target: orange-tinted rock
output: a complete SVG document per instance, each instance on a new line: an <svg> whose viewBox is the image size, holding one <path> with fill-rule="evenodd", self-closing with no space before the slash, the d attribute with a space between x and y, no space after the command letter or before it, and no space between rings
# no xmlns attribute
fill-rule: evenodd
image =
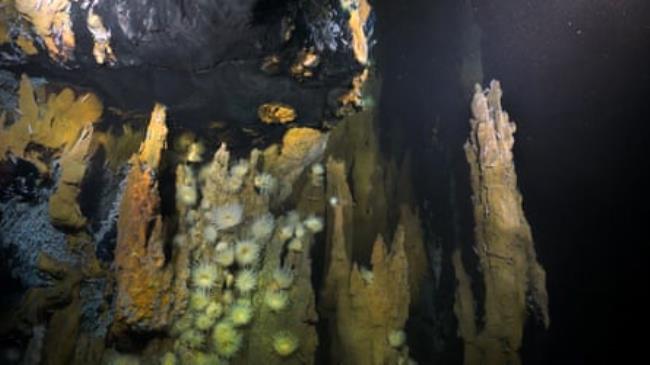
<svg viewBox="0 0 650 365"><path fill-rule="evenodd" d="M348 364L396 364L407 359L408 355L406 348L397 349L390 346L388 342L390 332L402 330L408 316L410 299L408 278L409 274L408 261L404 248L405 233L403 227L398 226L390 251L380 235L372 246L371 269L361 268L350 259L351 245L348 225L352 220L351 210L352 206L351 195L346 182L343 163L330 160L327 165L328 177L328 191L337 192L338 202L330 207L328 218L332 223L328 233L328 254L326 264L327 270L322 298L322 308L331 324L330 332L333 339L331 358L333 363Z"/></svg>
<svg viewBox="0 0 650 365"><path fill-rule="evenodd" d="M160 330L169 323L173 294L170 289L173 275L173 268L165 259L163 223L160 211L160 199L156 174L162 152L166 145L167 128L165 124L165 114L164 107L157 104L153 111L145 140L142 144L139 152L131 157L131 169L127 177L119 214L117 244L115 251L115 258L117 289L114 328L117 331L127 328L142 330Z"/></svg>

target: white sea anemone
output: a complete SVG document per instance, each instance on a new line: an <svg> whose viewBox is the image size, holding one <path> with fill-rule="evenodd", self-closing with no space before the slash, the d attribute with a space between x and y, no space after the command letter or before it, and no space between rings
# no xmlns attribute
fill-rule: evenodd
<svg viewBox="0 0 650 365"><path fill-rule="evenodd" d="M272 311L277 312L281 311L287 307L289 302L289 297L285 291L281 290L269 290L265 293L264 302Z"/></svg>
<svg viewBox="0 0 650 365"><path fill-rule="evenodd" d="M206 315L211 318L215 319L220 317L223 313L223 306L221 303L212 301L214 302L209 303L205 309L205 315Z"/></svg>
<svg viewBox="0 0 650 365"><path fill-rule="evenodd" d="M230 175L232 176L241 178L247 174L249 170L249 164L247 160L241 159L231 166L230 171Z"/></svg>
<svg viewBox="0 0 650 365"><path fill-rule="evenodd" d="M402 330L392 330L388 335L388 342L391 347L395 348L399 348L403 346L405 344L406 340L406 335L404 331Z"/></svg>
<svg viewBox="0 0 650 365"><path fill-rule="evenodd" d="M229 321L222 321L215 326L212 337L214 347L219 355L228 358L232 357L240 350L242 343L242 336Z"/></svg>
<svg viewBox="0 0 650 365"><path fill-rule="evenodd" d="M324 228L323 219L312 214L307 217L303 222L304 226L313 233L317 233L323 230L323 226Z"/></svg>
<svg viewBox="0 0 650 365"><path fill-rule="evenodd" d="M252 291L256 288L257 284L257 280L258 280L256 272L250 269L243 269L238 272L235 281L235 286L240 293L244 294L248 293Z"/></svg>
<svg viewBox="0 0 650 365"><path fill-rule="evenodd" d="M275 225L274 218L271 213L265 213L265 214L258 216L253 222L250 229L253 239L259 242L264 242L268 240L273 232Z"/></svg>
<svg viewBox="0 0 650 365"><path fill-rule="evenodd" d="M253 317L253 309L250 302L243 300L239 300L231 306L229 314L229 318L232 324L236 327L244 326L250 323Z"/></svg>
<svg viewBox="0 0 650 365"><path fill-rule="evenodd" d="M231 266L234 262L235 258L235 252L233 246L227 242L223 241L217 244L215 248L215 260L219 265L223 267L227 267Z"/></svg>
<svg viewBox="0 0 650 365"><path fill-rule="evenodd" d="M296 223L294 229L294 236L297 238L302 238L304 237L306 233L305 226L301 223Z"/></svg>
<svg viewBox="0 0 650 365"><path fill-rule="evenodd" d="M215 243L218 237L218 233L216 229L213 225L206 225L203 231L203 236L204 240L208 243L213 244Z"/></svg>
<svg viewBox="0 0 650 365"><path fill-rule="evenodd" d="M186 346L192 348L197 348L203 346L204 338L203 334L199 331L191 329L185 332L180 336L179 341Z"/></svg>
<svg viewBox="0 0 650 365"><path fill-rule="evenodd" d="M256 263L259 257L260 252L260 248L254 241L250 240L243 240L236 243L235 248L235 255L237 263L241 266L247 266L252 265Z"/></svg>
<svg viewBox="0 0 650 365"><path fill-rule="evenodd" d="M299 340L296 336L289 332L284 331L277 333L273 336L273 348L277 354L283 357L289 356L295 352L299 346Z"/></svg>
<svg viewBox="0 0 650 365"><path fill-rule="evenodd" d="M311 180L313 185L319 187L323 186L323 177L325 170L322 164L318 163L315 164L311 166Z"/></svg>
<svg viewBox="0 0 650 365"><path fill-rule="evenodd" d="M190 295L189 302L191 310L196 311L201 311L205 309L210 302L211 299L207 292L203 290L194 290Z"/></svg>
<svg viewBox="0 0 650 365"><path fill-rule="evenodd" d="M301 239L299 238L293 238L289 243L287 247L289 251L296 252L302 252L303 250L303 243Z"/></svg>
<svg viewBox="0 0 650 365"><path fill-rule="evenodd" d="M216 227L217 230L222 230L230 228L235 226L241 223L243 215L243 205L236 203L230 203L214 208L211 212L210 216L212 222Z"/></svg>
<svg viewBox="0 0 650 365"><path fill-rule="evenodd" d="M198 198L198 194L195 186L191 185L180 185L176 191L177 201L186 206L194 206L196 203Z"/></svg>
<svg viewBox="0 0 650 365"><path fill-rule="evenodd" d="M184 234L178 234L173 238L173 242L174 246L179 247L183 246L187 243L188 237Z"/></svg>
<svg viewBox="0 0 650 365"><path fill-rule="evenodd" d="M361 277L365 283L367 285L371 285L374 281L374 275L373 271L372 271L367 268L362 266L360 269L360 273Z"/></svg>
<svg viewBox="0 0 650 365"><path fill-rule="evenodd" d="M194 325L195 324L196 329L203 331L207 330L213 326L215 318L211 317L206 314L200 314L195 317Z"/></svg>
<svg viewBox="0 0 650 365"><path fill-rule="evenodd" d="M274 193L277 188L277 180L271 175L267 173L261 173L255 177L254 181L254 185L259 191L263 195L268 196Z"/></svg>
<svg viewBox="0 0 650 365"><path fill-rule="evenodd" d="M324 166L320 163L316 163L311 166L311 174L316 175L323 175L325 171Z"/></svg>
<svg viewBox="0 0 650 365"><path fill-rule="evenodd" d="M204 262L192 269L192 282L195 287L201 289L205 290L209 290L213 288L216 284L218 276L218 271L216 266L211 263Z"/></svg>
<svg viewBox="0 0 650 365"><path fill-rule="evenodd" d="M286 240L292 237L293 237L294 231L294 225L292 224L286 224L280 228L279 236L281 240Z"/></svg>
<svg viewBox="0 0 650 365"><path fill-rule="evenodd" d="M272 277L277 286L282 289L288 289L293 284L294 278L294 274L292 270L288 268L278 268L273 271Z"/></svg>

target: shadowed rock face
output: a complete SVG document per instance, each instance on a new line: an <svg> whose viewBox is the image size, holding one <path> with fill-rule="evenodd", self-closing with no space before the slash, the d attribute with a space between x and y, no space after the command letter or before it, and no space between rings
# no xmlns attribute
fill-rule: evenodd
<svg viewBox="0 0 650 365"><path fill-rule="evenodd" d="M20 71L91 88L99 94L107 105L129 110L149 110L155 101L167 105L172 119L199 121L219 121L241 125L258 123L257 108L264 103L279 102L293 106L297 113L297 123L318 127L323 120L333 118L339 106L339 97L350 89L352 80L364 67L355 51L359 28L354 29L350 22L354 9L344 9L338 1L328 0L309 1L245 0L118 0L71 2L69 15L74 35L74 49L57 52L57 42L50 42L50 49L39 48L39 54L31 56L10 57L10 53L0 56L0 63ZM299 61L301 50L310 49L319 57L309 78L298 78L291 75L291 68ZM16 18L28 10L37 13L27 0L21 0ZM111 51L98 58L98 42L104 47L110 46ZM370 21L365 21L361 26L370 35ZM0 48L18 50L13 44L4 44ZM35 39L48 38L41 33L30 35Z"/></svg>

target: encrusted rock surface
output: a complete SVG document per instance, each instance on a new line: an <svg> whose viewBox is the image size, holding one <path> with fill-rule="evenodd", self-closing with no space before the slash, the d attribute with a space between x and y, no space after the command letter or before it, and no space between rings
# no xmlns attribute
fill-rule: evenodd
<svg viewBox="0 0 650 365"><path fill-rule="evenodd" d="M472 104L471 135L464 147L471 172L475 226L475 242L473 250L478 256L482 278L470 278L463 267L460 252L452 256L458 282L455 310L459 323L459 332L465 343L465 364L520 364L518 351L521 347L524 327L530 309L544 326L549 326L548 303L544 271L537 260L531 231L522 207L522 197L518 189L512 151L516 126L501 107L502 89L497 81L492 81L489 89L484 90L477 84ZM484 326L477 327L477 313L474 307L475 295L471 289L470 280L482 280L485 290L483 302L475 304L482 307Z"/></svg>
<svg viewBox="0 0 650 365"><path fill-rule="evenodd" d="M173 269L166 258L164 249L165 241L162 216L160 210L160 198L156 174L158 170L162 151L166 148L167 128L165 122L165 107L158 104L154 108L146 136L138 153L133 155L130 161L131 165L122 199L118 221L118 234L115 256L117 291L114 330L118 332L126 329L149 330L160 330L169 324L173 300L173 292L169 291L173 276Z"/></svg>
<svg viewBox="0 0 650 365"><path fill-rule="evenodd" d="M331 356L333 363L352 364L391 364L408 360L408 348L394 348L389 345L388 338L391 333L402 330L408 316L410 299L408 278L409 274L407 255L404 250L404 228L399 226L389 250L380 235L372 246L371 269L366 269L353 262L350 255L353 243L346 232L352 219L352 196L346 183L344 163L331 160L327 164L329 192L336 192L339 201L329 209L328 218L331 222L328 233L329 248L324 288L321 294L323 310L330 322L330 334L332 338Z"/></svg>

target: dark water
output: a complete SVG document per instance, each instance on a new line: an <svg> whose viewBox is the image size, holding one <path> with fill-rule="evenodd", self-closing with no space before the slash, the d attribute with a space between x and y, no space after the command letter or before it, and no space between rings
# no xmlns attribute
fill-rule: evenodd
<svg viewBox="0 0 650 365"><path fill-rule="evenodd" d="M525 210L532 227L541 264L547 269L552 327L547 334L531 332L523 352L524 364L605 364L625 362L643 354L645 336L632 334L637 330L644 332L648 325L646 292L648 275L646 235L647 196L644 176L647 168L650 97L650 9L647 1L489 1L471 0L474 16L482 32L481 45L484 80L499 78L504 89L504 106L518 125L515 147L516 165ZM423 1L407 6L388 4L379 6L391 23L382 28L386 85L383 103L383 123L397 123L418 138L431 120L441 119L445 139L460 170L464 162L460 146L467 132L466 120L468 112L456 103L460 93L453 88L448 70L457 66L462 57L460 16L462 5L440 0L433 5ZM434 175L424 182L429 185L438 178Z"/></svg>

